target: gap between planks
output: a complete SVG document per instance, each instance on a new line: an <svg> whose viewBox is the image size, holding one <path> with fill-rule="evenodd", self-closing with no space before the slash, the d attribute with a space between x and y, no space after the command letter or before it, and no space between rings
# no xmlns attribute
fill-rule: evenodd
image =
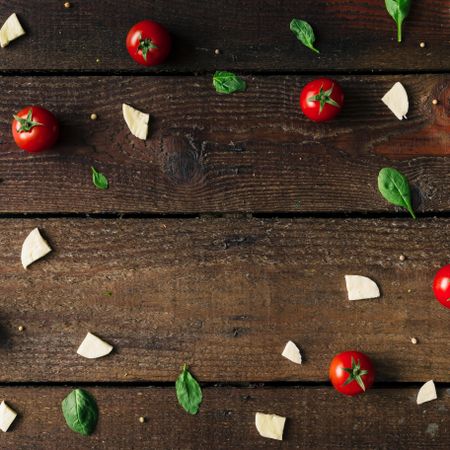
<svg viewBox="0 0 450 450"><path fill-rule="evenodd" d="M204 77L208 76L212 77L215 72L214 70L196 71L181 71L177 72L167 71L143 71L138 69L134 70L121 70L113 71L109 70L101 71L103 70L53 71L13 70L0 70L0 76L11 77L11 76L26 77L69 77L104 76L108 77L121 76L146 77ZM245 76L297 76L320 77L326 77L351 75L356 76L382 76L415 75L419 76L426 75L443 75L450 74L450 71L446 69L425 69L421 70L416 69L410 70L406 69L396 70L354 70L340 69L320 71L294 70L287 71L267 70L241 70L237 69L232 72Z"/></svg>
<svg viewBox="0 0 450 450"><path fill-rule="evenodd" d="M58 387L65 386L115 388L175 388L175 381L157 381L153 382L149 381L84 381L69 380L65 381L20 381L0 382L0 388L9 387ZM244 382L204 382L198 380L203 389L224 389L228 388L243 389L256 389L273 388L277 389L308 388L327 388L332 389L333 387L330 383L322 381L274 381L260 382L256 381ZM370 391L388 389L419 389L423 386L424 382L411 382L407 381L401 382L393 381L391 382L376 382ZM450 382L433 381L437 389L450 389Z"/></svg>
<svg viewBox="0 0 450 450"><path fill-rule="evenodd" d="M238 212L234 213L230 212L211 212L207 213L203 212L199 213L194 212L178 213L152 213L148 212L120 213L103 212L91 213L62 212L58 213L37 213L33 212L21 213L0 213L0 220L35 219L87 219L114 220L121 219L125 220L144 219L162 219L166 220L193 219L220 219L227 218L248 220L249 219L319 219L360 219L399 220L411 218L407 212L403 213L395 212L350 212L331 211L327 212L266 212L262 213L254 212ZM450 210L446 211L430 211L417 213L417 220L429 218L442 219L450 218Z"/></svg>

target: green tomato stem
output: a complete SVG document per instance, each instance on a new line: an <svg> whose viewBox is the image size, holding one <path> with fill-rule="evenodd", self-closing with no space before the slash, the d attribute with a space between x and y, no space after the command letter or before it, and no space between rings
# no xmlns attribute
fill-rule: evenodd
<svg viewBox="0 0 450 450"><path fill-rule="evenodd" d="M399 43L402 42L402 23L400 22L398 22L397 27L397 38Z"/></svg>

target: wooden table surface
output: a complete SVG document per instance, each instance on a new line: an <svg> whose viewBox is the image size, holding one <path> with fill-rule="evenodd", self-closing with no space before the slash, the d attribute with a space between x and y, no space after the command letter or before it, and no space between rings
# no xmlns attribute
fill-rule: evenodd
<svg viewBox="0 0 450 450"><path fill-rule="evenodd" d="M433 297L431 282L437 269L450 261L450 0L415 2L404 25L404 42L397 45L395 25L381 1L261 0L79 0L66 10L63 0L0 1L0 23L16 11L28 34L0 51L0 85L0 394L20 415L9 432L0 434L1 449L267 449L448 449L450 445L450 315ZM62 138L53 150L32 156L17 149L10 133L10 116L27 104L41 104L55 113L62 124ZM147 70L134 64L123 45L129 27L147 17L163 23L175 37L175 49L167 64ZM337 393L328 382L327 371L332 355L353 347L369 354L378 370L375 387L362 396L350 399ZM298 108L298 95L305 82L324 74L333 76L343 85L347 102L340 118L318 126L304 117ZM96 397L101 414L96 432L87 438L67 429L59 403L74 387L83 387ZM417 221L384 200L377 190L377 172L387 165L401 170L411 182ZM177 404L174 381L185 362L202 385L205 397L198 416L189 416ZM55 252L24 271L19 260L22 241L35 226L41 228ZM358 302L347 301L344 274L367 274L381 286L381 299ZM130 135L120 112L124 102L151 113L151 137L141 142ZM255 430L254 416L258 410L288 417L284 442L263 439ZM399 122L379 99L398 80L404 84L411 100L408 120ZM248 82L247 92L226 96L216 94L210 83L215 70L233 70ZM82 359L75 351L88 330L114 345L114 353L98 360ZM293 16L313 23L321 52L319 57L301 45L288 29ZM415 401L419 387L430 378L437 382L438 400L418 406ZM305 361L299 367L279 355L288 339L299 344ZM91 165L107 175L111 188L101 192L91 184Z"/></svg>

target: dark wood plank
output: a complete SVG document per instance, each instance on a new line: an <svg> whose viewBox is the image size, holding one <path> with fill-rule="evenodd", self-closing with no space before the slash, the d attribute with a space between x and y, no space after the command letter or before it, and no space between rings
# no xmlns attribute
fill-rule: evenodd
<svg viewBox="0 0 450 450"><path fill-rule="evenodd" d="M395 208L378 195L377 174L383 166L396 166L408 176L413 186L415 208L419 211L435 212L449 209L450 184L445 182L450 172L449 77L436 75L423 76L339 77L347 96L347 103L341 118L332 123L318 125L305 118L298 109L298 94L308 77L248 77L248 93L229 96L214 93L209 77L180 77L144 78L140 77L22 78L18 97L18 78L0 77L1 103L0 146L0 212L143 212L162 213L199 212L276 212L359 211L394 212ZM58 114L63 126L61 142L55 150L37 155L29 155L15 147L11 136L9 118L27 103L43 104ZM122 118L121 107L124 101L152 114L151 138L144 142L131 136ZM408 90L412 104L408 120L399 122L379 99L397 80L401 80ZM111 188L101 193L91 184L90 165L104 172L109 177ZM89 119L93 111L100 117L96 122ZM431 102L436 96L442 102L434 107Z"/></svg>
<svg viewBox="0 0 450 450"><path fill-rule="evenodd" d="M326 381L329 362L336 353L353 348L367 352L375 362L379 381L449 381L450 330L448 326L448 311L433 298L431 283L436 269L448 261L450 220L235 220L67 220L1 220L0 225L0 313L2 366L0 381L169 381L175 379L181 364L190 363L201 380L222 382L294 380ZM56 251L26 271L21 267L19 255L23 239L35 225L43 229ZM344 274L361 274L371 277L379 284L383 294L380 300L348 302ZM95 361L84 359L75 353L88 330L112 343L116 349L112 355ZM280 354L288 339L297 342L306 362L300 367L282 358ZM410 337L418 338L419 345L410 344ZM404 262L399 261L400 254L407 256Z"/></svg>
<svg viewBox="0 0 450 450"><path fill-rule="evenodd" d="M415 403L417 388L395 389L374 389L361 398L347 398L328 388L296 388L268 389L204 388L204 401L198 416L189 416L178 406L173 388L92 388L88 390L96 397L100 411L100 419L95 433L88 437L78 435L67 429L60 408L60 402L70 392L71 387L46 388L28 387L1 387L0 394L21 414L11 431L2 435L2 448L27 450L44 449L49 450L60 449L63 441L65 448L76 449L196 449L253 449L280 448L317 450L346 448L358 450L383 449L413 450L418 449L447 449L450 438L450 428L448 424L448 411L450 407L450 391L439 388L437 401L419 406ZM260 437L254 425L254 416L256 411L281 414L288 418L283 443ZM138 419L145 416L148 421L141 425Z"/></svg>
<svg viewBox="0 0 450 450"><path fill-rule="evenodd" d="M145 0L124 1L114 0L72 2L73 8L65 10L63 1L43 0L37 1L11 0L0 5L0 20L5 20L14 10L23 22L28 34L3 51L1 70L120 71L144 71L131 60L124 45L127 32L133 24L145 18L156 20L168 27L175 39L175 51L168 63L151 71L208 71L224 68L258 71L298 70L303 72L365 70L445 70L449 68L450 41L450 10L448 1L423 0L414 3L410 15L404 24L404 43L396 43L396 26L380 0L352 1L283 0L278 2L255 0L189 0L155 0L150 3ZM302 46L290 32L289 23L293 17L304 18L313 25L317 36L317 45L321 52L319 56ZM420 41L426 42L426 49L419 48ZM220 49L221 55L215 55L215 49Z"/></svg>

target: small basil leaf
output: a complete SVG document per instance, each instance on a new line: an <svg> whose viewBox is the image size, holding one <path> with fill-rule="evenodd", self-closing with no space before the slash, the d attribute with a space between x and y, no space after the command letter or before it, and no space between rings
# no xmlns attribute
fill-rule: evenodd
<svg viewBox="0 0 450 450"><path fill-rule="evenodd" d="M246 91L246 82L234 74L230 72L222 71L216 71L213 77L213 85L218 93L228 94L239 91Z"/></svg>
<svg viewBox="0 0 450 450"><path fill-rule="evenodd" d="M62 402L62 411L67 424L71 430L72 430L83 435L89 435L94 431L98 418L98 409L94 398L87 392L81 389L74 389Z"/></svg>
<svg viewBox="0 0 450 450"><path fill-rule="evenodd" d="M186 412L193 415L197 414L200 405L202 401L202 393L200 385L187 369L185 364L181 373L176 381L176 393L179 404L184 408Z"/></svg>
<svg viewBox="0 0 450 450"><path fill-rule="evenodd" d="M402 25L404 20L408 15L410 10L411 4L411 0L385 0L386 8L388 12L393 18L397 25L397 36L398 42L402 42Z"/></svg>
<svg viewBox="0 0 450 450"><path fill-rule="evenodd" d="M93 183L98 189L102 189L103 190L108 189L109 185L108 181L106 177L106 176L99 172L93 167L91 167L92 175L92 179Z"/></svg>
<svg viewBox="0 0 450 450"><path fill-rule="evenodd" d="M412 206L410 188L407 178L401 173L395 169L391 168L384 168L379 172L378 181L378 187L380 192L385 199L392 204L406 208L413 218L416 219Z"/></svg>
<svg viewBox="0 0 450 450"><path fill-rule="evenodd" d="M314 32L310 24L305 21L298 19L293 19L290 23L290 29L295 35L299 41L316 53L321 53L314 47L315 37Z"/></svg>

